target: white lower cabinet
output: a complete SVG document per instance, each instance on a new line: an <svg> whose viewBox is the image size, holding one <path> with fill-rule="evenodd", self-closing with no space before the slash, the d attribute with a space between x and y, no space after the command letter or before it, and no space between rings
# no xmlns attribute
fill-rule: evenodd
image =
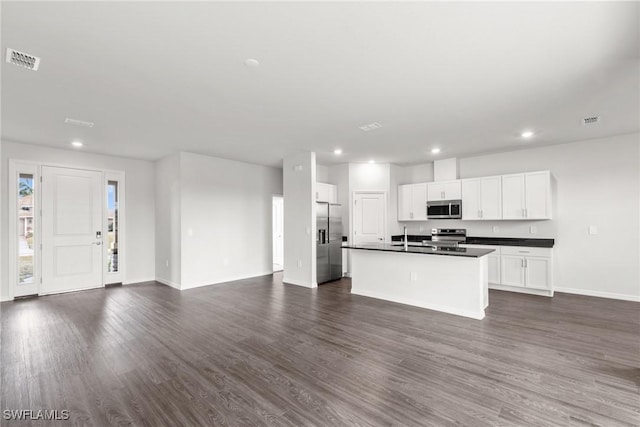
<svg viewBox="0 0 640 427"><path fill-rule="evenodd" d="M552 249L546 248L512 247L503 246L501 249L501 267L502 285L542 290L552 290Z"/></svg>
<svg viewBox="0 0 640 427"><path fill-rule="evenodd" d="M552 291L553 287L552 264L552 249L548 248L519 247L511 246L473 245L464 244L460 247L483 249L494 249L492 253L488 255L488 280L490 285L498 285L499 289L507 289L504 287L518 288L524 291L528 289L536 291Z"/></svg>

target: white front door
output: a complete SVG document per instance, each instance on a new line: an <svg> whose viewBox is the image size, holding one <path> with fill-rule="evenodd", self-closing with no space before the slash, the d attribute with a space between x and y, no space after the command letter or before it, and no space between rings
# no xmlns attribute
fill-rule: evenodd
<svg viewBox="0 0 640 427"><path fill-rule="evenodd" d="M367 243L383 243L385 239L385 209L385 193L359 193L355 192L353 202L353 212L354 244Z"/></svg>
<svg viewBox="0 0 640 427"><path fill-rule="evenodd" d="M102 238L103 226L102 222L103 202L103 172L44 166L42 171L42 279L41 294L47 294L99 287L103 286L103 256Z"/></svg>
<svg viewBox="0 0 640 427"><path fill-rule="evenodd" d="M279 271L283 269L283 201L283 197L273 196L273 213L272 218L273 222L272 226L273 234L273 271Z"/></svg>

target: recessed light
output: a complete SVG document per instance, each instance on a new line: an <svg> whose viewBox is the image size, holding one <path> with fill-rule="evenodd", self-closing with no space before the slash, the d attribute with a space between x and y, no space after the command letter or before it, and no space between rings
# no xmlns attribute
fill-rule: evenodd
<svg viewBox="0 0 640 427"><path fill-rule="evenodd" d="M258 60L251 58L245 60L245 65L248 67L255 68L259 66L260 64Z"/></svg>
<svg viewBox="0 0 640 427"><path fill-rule="evenodd" d="M521 137L524 138L531 138L534 134L534 132L532 131L524 131L521 133Z"/></svg>
<svg viewBox="0 0 640 427"><path fill-rule="evenodd" d="M369 164L373 164L376 162L373 160L369 160L368 162Z"/></svg>
<svg viewBox="0 0 640 427"><path fill-rule="evenodd" d="M441 149L440 151L440 148L433 148L431 151L432 154L436 154L440 153Z"/></svg>
<svg viewBox="0 0 640 427"><path fill-rule="evenodd" d="M71 144L73 147L79 148L83 146L84 144L80 141L72 141Z"/></svg>
<svg viewBox="0 0 640 427"><path fill-rule="evenodd" d="M333 153L336 155L340 155L342 154L342 150L338 148L336 149L335 149Z"/></svg>

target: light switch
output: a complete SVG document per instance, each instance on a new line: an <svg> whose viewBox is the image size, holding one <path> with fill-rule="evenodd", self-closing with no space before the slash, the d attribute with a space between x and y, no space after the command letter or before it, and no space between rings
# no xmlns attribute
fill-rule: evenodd
<svg viewBox="0 0 640 427"><path fill-rule="evenodd" d="M228 265L229 265L229 260L228 258L224 258L223 263L225 266Z"/></svg>
<svg viewBox="0 0 640 427"><path fill-rule="evenodd" d="M598 233L598 231L597 226L591 225L593 226L589 226L589 234L592 235L597 235Z"/></svg>
<svg viewBox="0 0 640 427"><path fill-rule="evenodd" d="M499 227L497 226L493 226L493 233L498 233L499 231Z"/></svg>
<svg viewBox="0 0 640 427"><path fill-rule="evenodd" d="M311 230L310 227L306 227L305 231L307 235L310 235L311 234Z"/></svg>

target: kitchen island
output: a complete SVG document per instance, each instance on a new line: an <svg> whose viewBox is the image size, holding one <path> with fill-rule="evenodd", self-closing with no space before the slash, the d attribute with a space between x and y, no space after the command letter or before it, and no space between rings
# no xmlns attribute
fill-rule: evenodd
<svg viewBox="0 0 640 427"><path fill-rule="evenodd" d="M343 250L351 250L351 260L352 294L371 297L477 319L484 319L484 310L488 305L488 254L494 250L473 248L406 246L399 244L363 244L343 246Z"/></svg>

